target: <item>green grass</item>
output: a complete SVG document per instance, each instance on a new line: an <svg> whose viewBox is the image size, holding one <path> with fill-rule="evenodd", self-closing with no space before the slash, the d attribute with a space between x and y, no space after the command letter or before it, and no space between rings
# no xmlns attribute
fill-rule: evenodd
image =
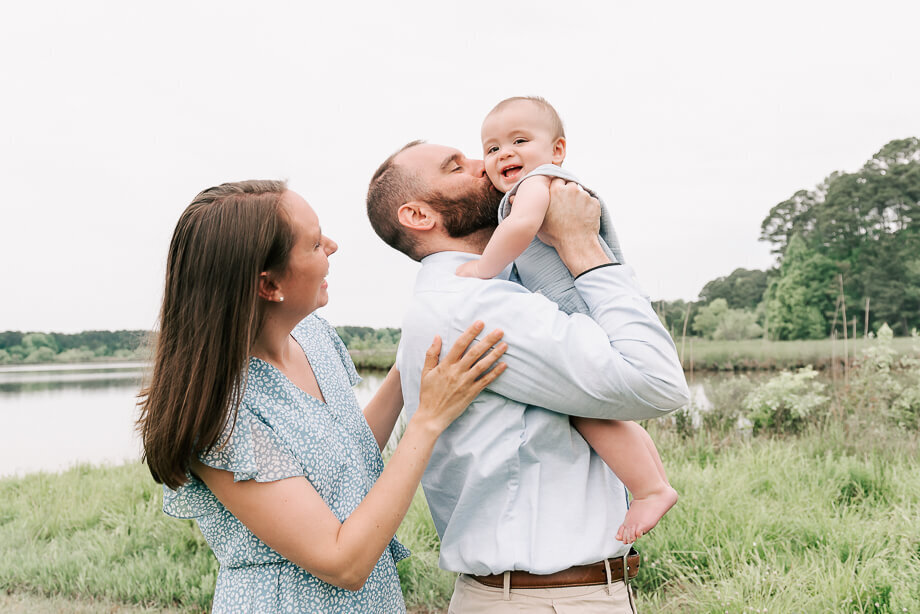
<svg viewBox="0 0 920 614"><path fill-rule="evenodd" d="M835 340L766 341L760 340L728 341L714 341L697 338L687 338L684 343L679 337L675 339L678 350L682 352L682 363L686 372L692 367L694 371L734 371L795 369L810 365L818 369L826 369L835 364L842 369L844 350L843 339ZM359 369L387 370L394 364L396 350L373 350L351 350L350 355ZM917 342L908 336L892 340L892 347L901 355L915 351ZM851 361L871 341L861 338L848 341L847 354Z"/></svg>
<svg viewBox="0 0 920 614"><path fill-rule="evenodd" d="M811 364L817 369L828 369L835 360L842 366L843 342L840 338L834 342L830 340L774 341L753 340L737 341L714 341L689 337L683 342L679 337L675 339L678 350L682 352L682 363L685 370L689 371L692 363L694 371L778 370L799 368ZM387 370L395 363L396 349L349 350L352 358L358 369ZM901 354L910 352L915 346L914 340L907 337L893 339L893 347ZM848 342L848 356L852 359L867 343L867 339L859 338ZM105 362L114 360L108 357L97 361Z"/></svg>
<svg viewBox="0 0 920 614"><path fill-rule="evenodd" d="M439 540L424 497L419 488L406 516L397 533L399 540L412 551L412 556L398 563L398 570L407 606L411 611L424 612L438 612L445 611L453 590L456 574L438 569Z"/></svg>
<svg viewBox="0 0 920 614"><path fill-rule="evenodd" d="M920 468L917 435L882 429L860 433L849 433L846 424L838 424L789 439L760 439L725 446L702 433L682 441L673 431L653 429L672 482L681 494L681 500L647 539L640 540L644 566L636 584L645 611L663 612L920 612Z"/></svg>
<svg viewBox="0 0 920 614"><path fill-rule="evenodd" d="M169 518L161 512L161 488L153 483L146 468L138 463L114 467L78 467L58 475L40 473L0 481L0 610L29 612L66 611L81 612L115 612L133 604L132 612L160 611L201 612L209 610L218 565L193 521ZM439 541L420 490L398 535L414 554L398 566L408 605L414 612L433 612L450 599L455 575L437 568Z"/></svg>
<svg viewBox="0 0 920 614"><path fill-rule="evenodd" d="M883 409L890 395L879 384L869 402L863 390L888 372L870 370L851 379L851 388L836 387L826 410L809 417L802 432L781 437L735 430L736 410L754 383L743 376L709 388L713 409L702 415L702 429L693 429L687 418L662 419L648 423L681 501L640 545L644 564L635 585L644 612L920 612L920 431L902 427ZM171 519L161 512L161 491L141 464L116 467L78 467L62 474L39 474L0 480L0 610L20 612L203 612L209 608L217 570L216 562L193 521ZM414 553L399 565L399 574L410 612L444 612L451 593L455 575L437 569L439 543L423 497L418 493L397 535Z"/></svg>
<svg viewBox="0 0 920 614"><path fill-rule="evenodd" d="M834 341L827 339L815 340L781 341L748 340L742 341L714 341L688 337L684 343L678 336L675 340L685 371L690 371L692 361L693 370L704 371L768 370L793 369L811 365L818 369L827 369L835 362L841 369L844 346L842 339ZM908 336L892 339L892 346L900 354L908 354L916 349L916 341ZM872 341L862 338L848 341L847 354L851 360Z"/></svg>
<svg viewBox="0 0 920 614"><path fill-rule="evenodd" d="M218 565L193 521L171 519L162 514L160 489L152 481L145 467L136 463L123 466L101 468L79 467L58 475L35 474L19 479L0 479L0 591L64 596L80 599L96 598L119 603L175 608L185 612L204 612L209 608Z"/></svg>
<svg viewBox="0 0 920 614"><path fill-rule="evenodd" d="M98 598L79 598L56 596L44 596L27 593L17 593L7 594L0 591L0 612L7 614L47 614L51 612L59 614L178 614L181 610L126 604Z"/></svg>
<svg viewBox="0 0 920 614"><path fill-rule="evenodd" d="M635 584L644 612L920 612L920 465L917 434L880 427L854 433L848 421L814 429L795 438L732 440L701 431L684 439L663 421L652 428L673 483L682 495L679 503L650 535L639 542L644 564ZM80 467L59 475L35 475L0 482L0 592L115 604L167 609L178 612L200 612L209 607L217 565L193 523L169 518L161 513L159 491L140 464L111 468ZM414 552L398 567L408 606L416 612L444 611L455 577L437 568L437 539L424 500L418 495L398 535Z"/></svg>
<svg viewBox="0 0 920 614"><path fill-rule="evenodd" d="M373 370L387 370L395 364L396 354L396 349L369 349L367 350L349 350L349 353L357 369L362 370L368 369Z"/></svg>

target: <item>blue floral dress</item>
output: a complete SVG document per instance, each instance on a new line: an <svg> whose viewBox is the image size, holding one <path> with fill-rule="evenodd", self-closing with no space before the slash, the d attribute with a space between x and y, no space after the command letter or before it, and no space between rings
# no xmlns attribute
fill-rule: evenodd
<svg viewBox="0 0 920 614"><path fill-rule="evenodd" d="M345 520L366 496L384 467L377 443L359 408L351 387L360 380L344 345L330 324L313 314L295 328L293 335L309 359L326 404L305 393L269 363L250 357L246 391L233 428L228 427L212 451L199 456L201 463L234 473L234 480L274 481L294 476L305 476L341 522ZM213 612L304 613L358 612L397 613L406 612L395 564L410 552L394 538L377 563L363 588L353 592L326 583L276 553L235 518L201 481L190 475L188 482L175 491L164 487L164 512L175 517L195 519L220 564L213 604Z"/></svg>

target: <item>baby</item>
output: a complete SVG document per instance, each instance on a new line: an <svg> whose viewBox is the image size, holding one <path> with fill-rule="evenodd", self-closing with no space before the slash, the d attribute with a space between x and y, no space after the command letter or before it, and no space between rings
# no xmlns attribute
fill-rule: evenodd
<svg viewBox="0 0 920 614"><path fill-rule="evenodd" d="M555 176L577 182L576 178L560 168L566 154L566 143L561 120L551 105L539 97L514 97L501 102L485 117L481 132L485 169L494 186L506 195L499 207L500 223L479 259L461 265L456 272L460 276L492 278L514 261L522 282L530 290L540 292L556 302L568 313L589 311L575 289L573 278L552 248L535 239L550 203L549 184ZM678 495L668 482L658 453L650 437L642 427L633 422L571 417L573 425L627 487L634 498L615 538L630 544L653 528L664 514L676 503ZM602 209L600 242L613 263L622 263L623 259L607 212L601 201Z"/></svg>

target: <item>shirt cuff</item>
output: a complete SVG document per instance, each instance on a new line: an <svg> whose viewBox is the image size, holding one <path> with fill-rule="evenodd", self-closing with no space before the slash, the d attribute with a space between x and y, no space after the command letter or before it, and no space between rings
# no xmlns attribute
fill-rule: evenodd
<svg viewBox="0 0 920 614"><path fill-rule="evenodd" d="M588 269L584 271L574 278L575 281L580 278L586 274L601 268L613 266L618 266L622 263L616 262L611 262L609 263L605 263Z"/></svg>

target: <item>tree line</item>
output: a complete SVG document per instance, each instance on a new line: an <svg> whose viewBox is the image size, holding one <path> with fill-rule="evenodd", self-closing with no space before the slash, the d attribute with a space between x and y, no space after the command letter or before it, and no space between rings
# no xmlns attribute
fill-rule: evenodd
<svg viewBox="0 0 920 614"><path fill-rule="evenodd" d="M121 330L116 331L86 331L74 334L8 331L0 332L0 364L63 362L82 362L111 359L129 360L148 358L149 346L155 335L149 331L137 330ZM348 348L357 350L380 349L395 349L400 339L400 328L379 328L348 326L341 326L335 328Z"/></svg>
<svg viewBox="0 0 920 614"><path fill-rule="evenodd" d="M117 331L86 331L74 334L8 331L0 332L0 364L55 362L79 362L110 358L119 359L131 359L140 357L143 352L143 346L150 333L142 330L121 330Z"/></svg>
<svg viewBox="0 0 920 614"><path fill-rule="evenodd" d="M778 340L823 338L833 334L843 336L845 326L850 335L876 331L886 322L896 335L907 335L920 326L920 139L909 138L890 141L855 173L834 172L812 190L801 190L772 208L761 224L761 240L769 242L777 259L776 267L766 271L737 269L729 275L708 282L700 292L699 301L657 301L655 305L662 320L675 336L685 332L715 339L743 339L763 336Z"/></svg>

